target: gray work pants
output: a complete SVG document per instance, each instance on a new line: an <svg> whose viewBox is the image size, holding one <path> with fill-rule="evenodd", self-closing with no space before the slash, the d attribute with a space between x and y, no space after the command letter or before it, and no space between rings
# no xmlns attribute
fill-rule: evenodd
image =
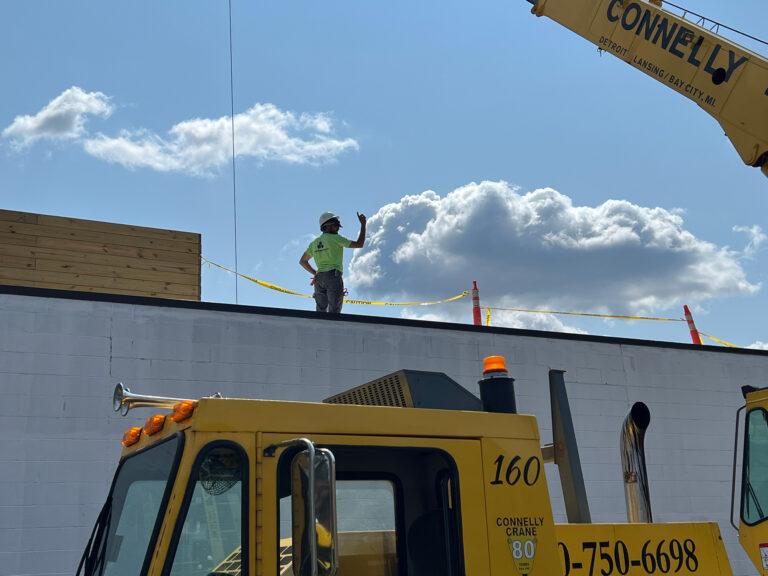
<svg viewBox="0 0 768 576"><path fill-rule="evenodd" d="M314 298L316 302L316 310L320 312L340 313L342 308L344 287L341 271L336 270L317 272L314 287Z"/></svg>

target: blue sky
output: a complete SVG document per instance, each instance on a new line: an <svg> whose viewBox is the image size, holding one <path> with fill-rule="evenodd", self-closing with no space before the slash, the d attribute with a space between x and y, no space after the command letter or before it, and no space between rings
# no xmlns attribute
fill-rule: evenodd
<svg viewBox="0 0 768 576"><path fill-rule="evenodd" d="M740 346L768 347L768 180L756 169L745 167L715 121L688 100L546 18L532 17L527 1L252 2L232 0L238 259L240 273L308 294L309 279L297 261L317 229L317 216L328 209L341 215L344 235L357 237L356 210L369 215L369 246L346 259L346 282L352 298L397 301L435 300L459 294L478 280L483 306L679 318L688 303L701 331ZM229 7L225 0L111 3L15 1L0 3L0 208L202 233L203 256L234 268L234 228L230 125ZM492 324L688 342L684 323L612 320L493 311ZM761 0L680 0L684 7L758 37L768 38ZM344 312L472 322L469 298L440 306L399 308L347 305ZM239 304L312 309L313 302L239 281ZM231 274L203 267L203 300L234 303L236 286Z"/></svg>

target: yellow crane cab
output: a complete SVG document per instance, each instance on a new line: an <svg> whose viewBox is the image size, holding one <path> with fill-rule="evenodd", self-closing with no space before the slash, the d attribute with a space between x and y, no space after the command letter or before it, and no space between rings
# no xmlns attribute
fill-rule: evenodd
<svg viewBox="0 0 768 576"><path fill-rule="evenodd" d="M444 374L403 370L317 403L207 397L194 401L135 395L119 384L115 392L114 407L124 413L138 406L170 407L172 412L150 416L141 427L128 428L123 439L124 449L106 502L100 514L77 571L87 576L221 576L227 574L318 576L546 576L672 574L707 576L731 574L716 524L591 524L561 370L549 373L553 403L554 443L542 447L536 417L515 413L514 385L499 357L490 357L480 383L480 400ZM557 462L571 525L555 525L544 469L545 460Z"/></svg>

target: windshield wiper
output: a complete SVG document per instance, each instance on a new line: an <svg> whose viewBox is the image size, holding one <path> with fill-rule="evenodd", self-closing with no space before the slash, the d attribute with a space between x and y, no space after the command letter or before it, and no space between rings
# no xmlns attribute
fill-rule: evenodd
<svg viewBox="0 0 768 576"><path fill-rule="evenodd" d="M112 497L109 496L98 516L86 547L77 569L76 576L80 576L82 569L84 576L97 576L101 571L105 555L107 536L107 530L110 523L112 511Z"/></svg>
<svg viewBox="0 0 768 576"><path fill-rule="evenodd" d="M758 500L757 495L754 490L751 483L747 481L746 485L748 497L746 498L748 507L750 497L755 506L755 507L760 519L766 518Z"/></svg>

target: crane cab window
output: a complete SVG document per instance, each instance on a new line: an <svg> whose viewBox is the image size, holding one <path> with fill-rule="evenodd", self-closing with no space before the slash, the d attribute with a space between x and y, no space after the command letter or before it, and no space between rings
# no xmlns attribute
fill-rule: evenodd
<svg viewBox="0 0 768 576"><path fill-rule="evenodd" d="M97 576L119 576L144 573L148 566L162 519L162 512L165 508L176 471L182 443L180 436L174 436L156 445L128 456L120 465L112 489L97 526L96 540L89 560L95 568L92 573Z"/></svg>
<svg viewBox="0 0 768 576"><path fill-rule="evenodd" d="M743 461L743 471L741 513L742 520L748 525L752 525L762 521L768 516L768 413L762 409L756 409L749 412L746 419L746 428Z"/></svg>
<svg viewBox="0 0 768 576"><path fill-rule="evenodd" d="M455 464L448 454L440 450L414 448L327 446L336 458L339 576L463 576L463 564L458 496L458 477ZM278 468L281 576L291 576L291 554L290 453L283 453Z"/></svg>
<svg viewBox="0 0 768 576"><path fill-rule="evenodd" d="M247 556L244 545L247 540L244 520L247 516L247 460L242 450L234 444L227 442L214 442L202 451L193 468L189 484L167 560L164 574L172 576L206 576L210 574L247 574Z"/></svg>

